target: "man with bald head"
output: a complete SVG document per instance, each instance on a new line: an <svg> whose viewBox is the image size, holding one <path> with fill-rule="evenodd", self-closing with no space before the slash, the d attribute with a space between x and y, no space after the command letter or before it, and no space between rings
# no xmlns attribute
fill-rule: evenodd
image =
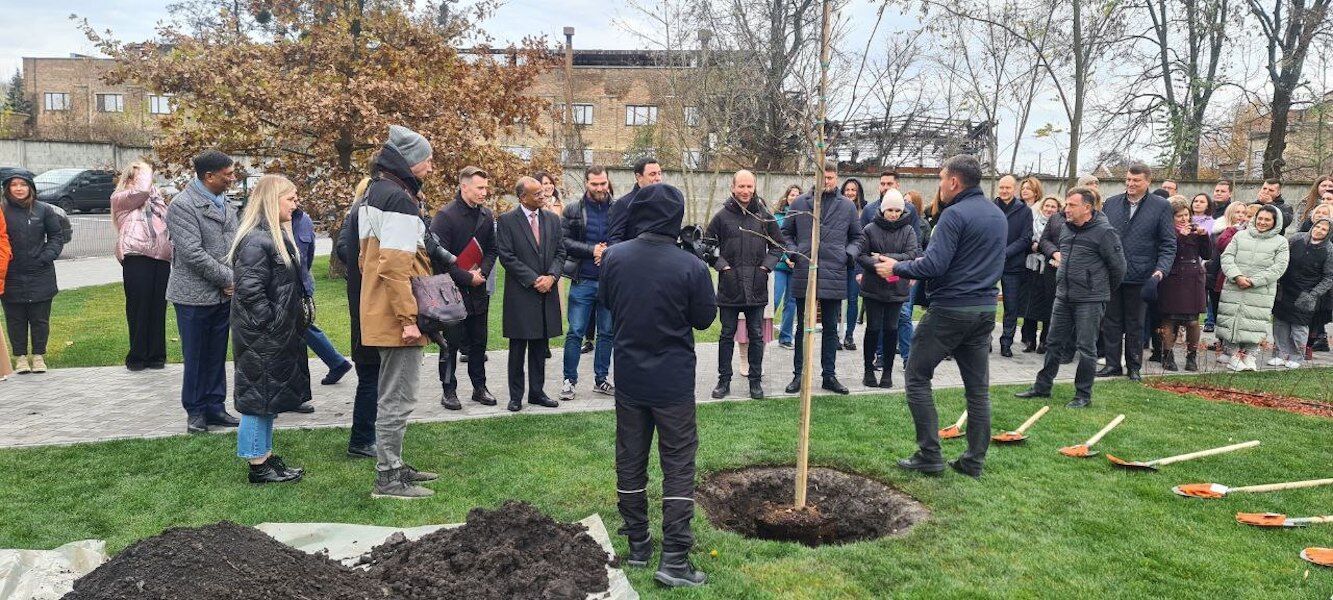
<svg viewBox="0 0 1333 600"><path fill-rule="evenodd" d="M714 265L718 272L717 297L721 326L719 345L719 381L712 393L712 398L719 399L729 395L732 375L732 361L739 317L744 314L748 344L749 395L756 400L764 396L761 383L764 348L764 312L770 296L768 285L769 275L782 256L781 233L769 210L755 192L756 180L750 171L740 170L733 177L731 194L707 226L704 238L716 240L720 254Z"/></svg>
<svg viewBox="0 0 1333 600"><path fill-rule="evenodd" d="M498 218L496 252L506 274L502 326L502 335L510 340L508 366L510 399L507 410L521 411L524 392L525 356L528 379L528 404L554 408L559 404L543 392L546 354L550 339L563 334L557 283L561 275L566 254L562 237L560 219L554 213L543 210L544 202L539 181L525 175L517 181L514 192L521 204Z"/></svg>
<svg viewBox="0 0 1333 600"><path fill-rule="evenodd" d="M1000 340L1001 355L1007 358L1013 357L1012 344L1017 326L1018 315L1024 312L1022 286L1025 276L1027 254L1029 254L1033 231L1033 220L1031 210L1025 203L1016 197L1017 179L1011 175L1004 175L997 184L997 197L994 204L1004 213L1007 223L1007 236L1005 248L1005 261L1001 284L1003 299L1003 326Z"/></svg>

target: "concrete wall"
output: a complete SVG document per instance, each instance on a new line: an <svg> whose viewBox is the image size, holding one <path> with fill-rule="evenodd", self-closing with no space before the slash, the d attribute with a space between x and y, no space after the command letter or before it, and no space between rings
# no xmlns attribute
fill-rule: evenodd
<svg viewBox="0 0 1333 600"><path fill-rule="evenodd" d="M19 140L0 140L0 166L19 166L39 174L45 171L58 168L98 168L120 170L139 158L151 154L151 148L120 147L108 144Z"/></svg>

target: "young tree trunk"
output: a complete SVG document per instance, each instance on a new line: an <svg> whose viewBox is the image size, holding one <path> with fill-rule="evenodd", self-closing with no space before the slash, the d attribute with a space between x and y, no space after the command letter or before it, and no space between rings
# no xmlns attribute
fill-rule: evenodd
<svg viewBox="0 0 1333 600"><path fill-rule="evenodd" d="M1275 85L1271 106L1272 117L1263 159L1262 169L1263 177L1268 178L1280 178L1285 164L1283 157L1287 144L1286 138L1287 134L1292 97L1291 91L1283 86Z"/></svg>

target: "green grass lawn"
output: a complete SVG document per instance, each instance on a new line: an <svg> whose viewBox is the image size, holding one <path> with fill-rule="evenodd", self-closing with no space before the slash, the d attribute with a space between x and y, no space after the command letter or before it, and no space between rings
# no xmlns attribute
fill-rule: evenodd
<svg viewBox="0 0 1333 600"><path fill-rule="evenodd" d="M52 309L51 330L46 361L52 368L122 365L128 348L128 335L125 318L123 285L109 284L60 292L55 298ZM345 354L350 354L350 319L347 306L345 281L328 277L328 256L316 257L313 270L316 282L317 323L326 333L335 346ZM501 268L488 316L490 327L488 350L507 349L507 341L501 334L504 273ZM174 309L169 307L167 312L168 362L182 361L180 344L176 329ZM710 329L696 333L696 341L717 342L720 327L715 323ZM564 337L552 339L552 347L563 345ZM565 310L562 298L562 315Z"/></svg>
<svg viewBox="0 0 1333 600"><path fill-rule="evenodd" d="M1297 553L1306 546L1333 546L1333 525L1299 530L1254 529L1234 523L1234 513L1271 511L1303 516L1330 513L1330 488L1320 488L1204 501L1175 497L1168 488L1179 483L1212 481L1232 486L1331 476L1330 421L1163 393L1125 381L1099 382L1094 408L1077 412L1057 406L1073 394L1070 385L1056 385L1055 409L1034 427L1026 446L992 448L985 477L977 482L951 473L934 479L900 472L893 463L914 449L910 420L901 395L816 398L811 463L854 471L886 481L925 502L934 516L904 537L819 549L746 539L712 528L701 513L696 518L696 561L712 578L704 589L666 593L653 586L649 570L630 569L631 581L646 598L1263 598L1328 598L1333 592L1333 571L1301 562ZM0 547L50 548L78 538L106 538L114 551L172 525L200 525L226 518L250 525L266 521L347 522L401 526L462 521L471 506L494 506L508 497L528 500L562 521L599 513L613 532L618 526L613 468L613 416L606 412L549 416L531 415L409 427L406 454L415 466L442 472L435 499L409 503L370 500L371 464L344 459L345 429L277 432L277 451L309 473L296 485L259 488L246 484L231 434L0 451ZM700 474L753 464L792 464L798 407L795 399L701 405ZM1260 448L1170 466L1157 473L1116 471L1099 457L1082 461L1057 455L1056 448L1082 441L1121 411L1129 418L1102 442L1102 449L1130 459L1151 459L1252 439L1264 441ZM996 388L995 429L1014 428L1040 405L1010 397L1015 388ZM961 391L941 393L943 421L962 410ZM654 469L651 486L654 505L660 497L660 474ZM945 442L949 456L961 451L962 441Z"/></svg>

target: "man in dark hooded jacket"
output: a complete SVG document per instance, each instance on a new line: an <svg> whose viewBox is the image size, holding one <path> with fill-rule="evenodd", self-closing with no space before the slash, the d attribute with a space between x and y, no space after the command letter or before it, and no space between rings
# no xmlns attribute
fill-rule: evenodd
<svg viewBox="0 0 1333 600"><path fill-rule="evenodd" d="M690 522L694 512L695 456L698 444L695 415L696 356L692 329L706 330L717 316L717 301L707 266L695 256L675 246L684 213L684 199L678 188L658 183L640 189L627 216L627 226L638 233L634 239L609 247L603 256L598 302L610 309L613 317L616 414L616 459L618 507L625 525L618 532L629 537L630 566L646 566L654 552L648 528L647 465L654 432L658 435L663 484L663 550L655 580L669 586L699 586L707 580L706 574L695 570L688 557L693 541Z"/></svg>
<svg viewBox="0 0 1333 600"><path fill-rule="evenodd" d="M661 166L655 158L645 157L635 162L633 169L635 180L635 184L630 191L612 204L608 213L609 230L608 235L608 245L612 245L635 238L637 234L628 224L629 208L635 201L637 195L641 188L662 182L662 173Z"/></svg>

